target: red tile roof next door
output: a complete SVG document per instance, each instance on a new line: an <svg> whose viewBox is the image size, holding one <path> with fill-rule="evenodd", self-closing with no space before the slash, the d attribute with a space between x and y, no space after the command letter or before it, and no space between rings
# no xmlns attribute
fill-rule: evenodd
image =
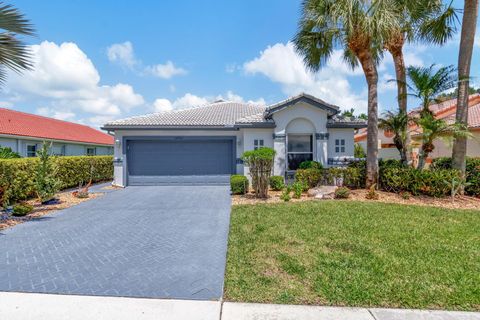
<svg viewBox="0 0 480 320"><path fill-rule="evenodd" d="M36 115L3 108L0 108L0 134L9 135L13 135L38 138L48 140L60 140L96 144L109 145L113 145L113 137L100 131L87 126Z"/></svg>

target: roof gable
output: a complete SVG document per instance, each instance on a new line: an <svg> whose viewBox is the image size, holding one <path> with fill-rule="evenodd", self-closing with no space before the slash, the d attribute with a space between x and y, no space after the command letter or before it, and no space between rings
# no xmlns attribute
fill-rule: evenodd
<svg viewBox="0 0 480 320"><path fill-rule="evenodd" d="M328 115L332 116L338 113L340 108L337 106L327 103L324 101L311 95L304 93L298 95L282 101L272 105L268 106L265 113L266 117L270 117L272 114L285 109L293 106L298 103L303 102L314 107L327 111Z"/></svg>

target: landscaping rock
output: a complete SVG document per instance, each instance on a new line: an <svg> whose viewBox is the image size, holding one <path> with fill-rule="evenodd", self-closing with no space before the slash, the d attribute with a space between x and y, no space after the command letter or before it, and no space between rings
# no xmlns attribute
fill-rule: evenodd
<svg viewBox="0 0 480 320"><path fill-rule="evenodd" d="M308 190L308 195L309 197L313 197L316 199L334 199L335 195L335 192L338 187L336 186L319 186L321 187L316 187Z"/></svg>

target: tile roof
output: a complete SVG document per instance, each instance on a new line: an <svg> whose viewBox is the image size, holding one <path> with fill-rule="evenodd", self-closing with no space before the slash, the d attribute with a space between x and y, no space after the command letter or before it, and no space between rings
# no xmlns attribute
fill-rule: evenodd
<svg viewBox="0 0 480 320"><path fill-rule="evenodd" d="M233 126L238 123L246 124L253 123L266 122L262 116L266 107L252 104L226 101L221 101L194 108L176 110L145 115L132 117L106 123L104 128L125 126L132 127L152 126L173 127L226 127Z"/></svg>
<svg viewBox="0 0 480 320"><path fill-rule="evenodd" d="M126 128L159 127L166 128L186 128L209 127L217 128L226 127L259 126L273 126L274 122L269 115L269 111L275 110L299 99L306 99L316 104L321 104L322 108L327 108L331 116L338 112L339 108L307 94L301 94L285 100L267 107L253 104L228 101L219 101L209 104L197 107L150 114L132 117L109 122L104 125L103 129ZM330 126L357 127L366 125L363 121L333 117L329 120Z"/></svg>
<svg viewBox="0 0 480 320"><path fill-rule="evenodd" d="M9 135L31 137L49 140L60 140L95 144L106 145L113 145L113 137L100 131L84 125L59 120L32 114L26 113L4 108L0 108L0 135Z"/></svg>

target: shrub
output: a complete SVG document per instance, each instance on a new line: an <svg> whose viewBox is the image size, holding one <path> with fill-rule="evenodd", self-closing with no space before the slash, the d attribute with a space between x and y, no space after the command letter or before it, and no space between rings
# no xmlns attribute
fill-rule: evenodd
<svg viewBox="0 0 480 320"><path fill-rule="evenodd" d="M341 199L345 199L349 198L350 194L350 190L346 187L340 187L336 189L335 194L335 198Z"/></svg>
<svg viewBox="0 0 480 320"><path fill-rule="evenodd" d="M246 194L249 188L249 183L248 178L242 175L232 175L230 179L231 190L233 194Z"/></svg>
<svg viewBox="0 0 480 320"><path fill-rule="evenodd" d="M275 151L271 148L263 147L256 150L247 151L243 153L242 158L245 165L249 167L249 171L252 178L252 186L255 191L256 197L262 198L266 198L268 195L269 183L269 179L271 174L274 161Z"/></svg>
<svg viewBox="0 0 480 320"><path fill-rule="evenodd" d="M336 168L329 168L325 170L324 177L325 182L334 186L336 179L341 178L343 181L343 186L347 186L350 188L363 188L365 184L365 170L360 168L354 167L340 167Z"/></svg>
<svg viewBox="0 0 480 320"><path fill-rule="evenodd" d="M290 192L291 194L291 187L289 186L285 186L285 188L283 190L281 196L280 194L280 199L286 202L290 201L291 199Z"/></svg>
<svg viewBox="0 0 480 320"><path fill-rule="evenodd" d="M280 191L285 187L284 178L281 176L271 176L269 179L269 184L271 189L276 191Z"/></svg>
<svg viewBox="0 0 480 320"><path fill-rule="evenodd" d="M301 183L305 185L309 188L313 188L317 186L321 181L322 179L322 170L317 169L313 168L308 168L310 169L298 169L295 174L295 181Z"/></svg>
<svg viewBox="0 0 480 320"><path fill-rule="evenodd" d="M47 143L43 143L41 150L37 152L39 159L36 167L35 180L35 190L39 199L42 203L46 202L52 199L55 195L59 188L59 183L54 172L50 154L49 153L49 147Z"/></svg>
<svg viewBox="0 0 480 320"><path fill-rule="evenodd" d="M59 182L60 189L78 186L80 184L90 180L91 176L93 182L109 180L113 178L113 173L112 156L63 156L61 157L51 157L52 164L55 175ZM36 158L6 159L0 159L0 195L1 201L4 206L35 196L35 170L40 159ZM93 165L93 173L90 172Z"/></svg>
<svg viewBox="0 0 480 320"><path fill-rule="evenodd" d="M465 193L469 195L476 196L480 196L480 158L475 158L467 157L466 162L466 176ZM433 159L432 163L430 167L431 170L446 169L452 169L452 159L448 157L439 158Z"/></svg>
<svg viewBox="0 0 480 320"><path fill-rule="evenodd" d="M303 192L305 188L305 184L300 182L296 182L292 184L293 196L294 198L299 199L300 199Z"/></svg>
<svg viewBox="0 0 480 320"><path fill-rule="evenodd" d="M28 204L18 204L14 206L13 207L13 211L12 215L15 216L24 216L26 215L33 210L33 206Z"/></svg>
<svg viewBox="0 0 480 320"><path fill-rule="evenodd" d="M323 169L323 167L321 163L316 161L305 161L301 163L300 162L299 169L312 169L310 168L319 169Z"/></svg>
<svg viewBox="0 0 480 320"><path fill-rule="evenodd" d="M436 197L443 197L451 193L451 187L448 181L451 181L459 176L459 171L449 169L427 170L425 169L421 170L410 167L403 167L401 168L395 167L383 168L380 172L380 180L381 186L385 191L397 193L407 191L415 195L423 194Z"/></svg>
<svg viewBox="0 0 480 320"><path fill-rule="evenodd" d="M8 159L21 158L21 157L18 153L13 151L10 147L1 147L0 145L0 158L3 159Z"/></svg>

